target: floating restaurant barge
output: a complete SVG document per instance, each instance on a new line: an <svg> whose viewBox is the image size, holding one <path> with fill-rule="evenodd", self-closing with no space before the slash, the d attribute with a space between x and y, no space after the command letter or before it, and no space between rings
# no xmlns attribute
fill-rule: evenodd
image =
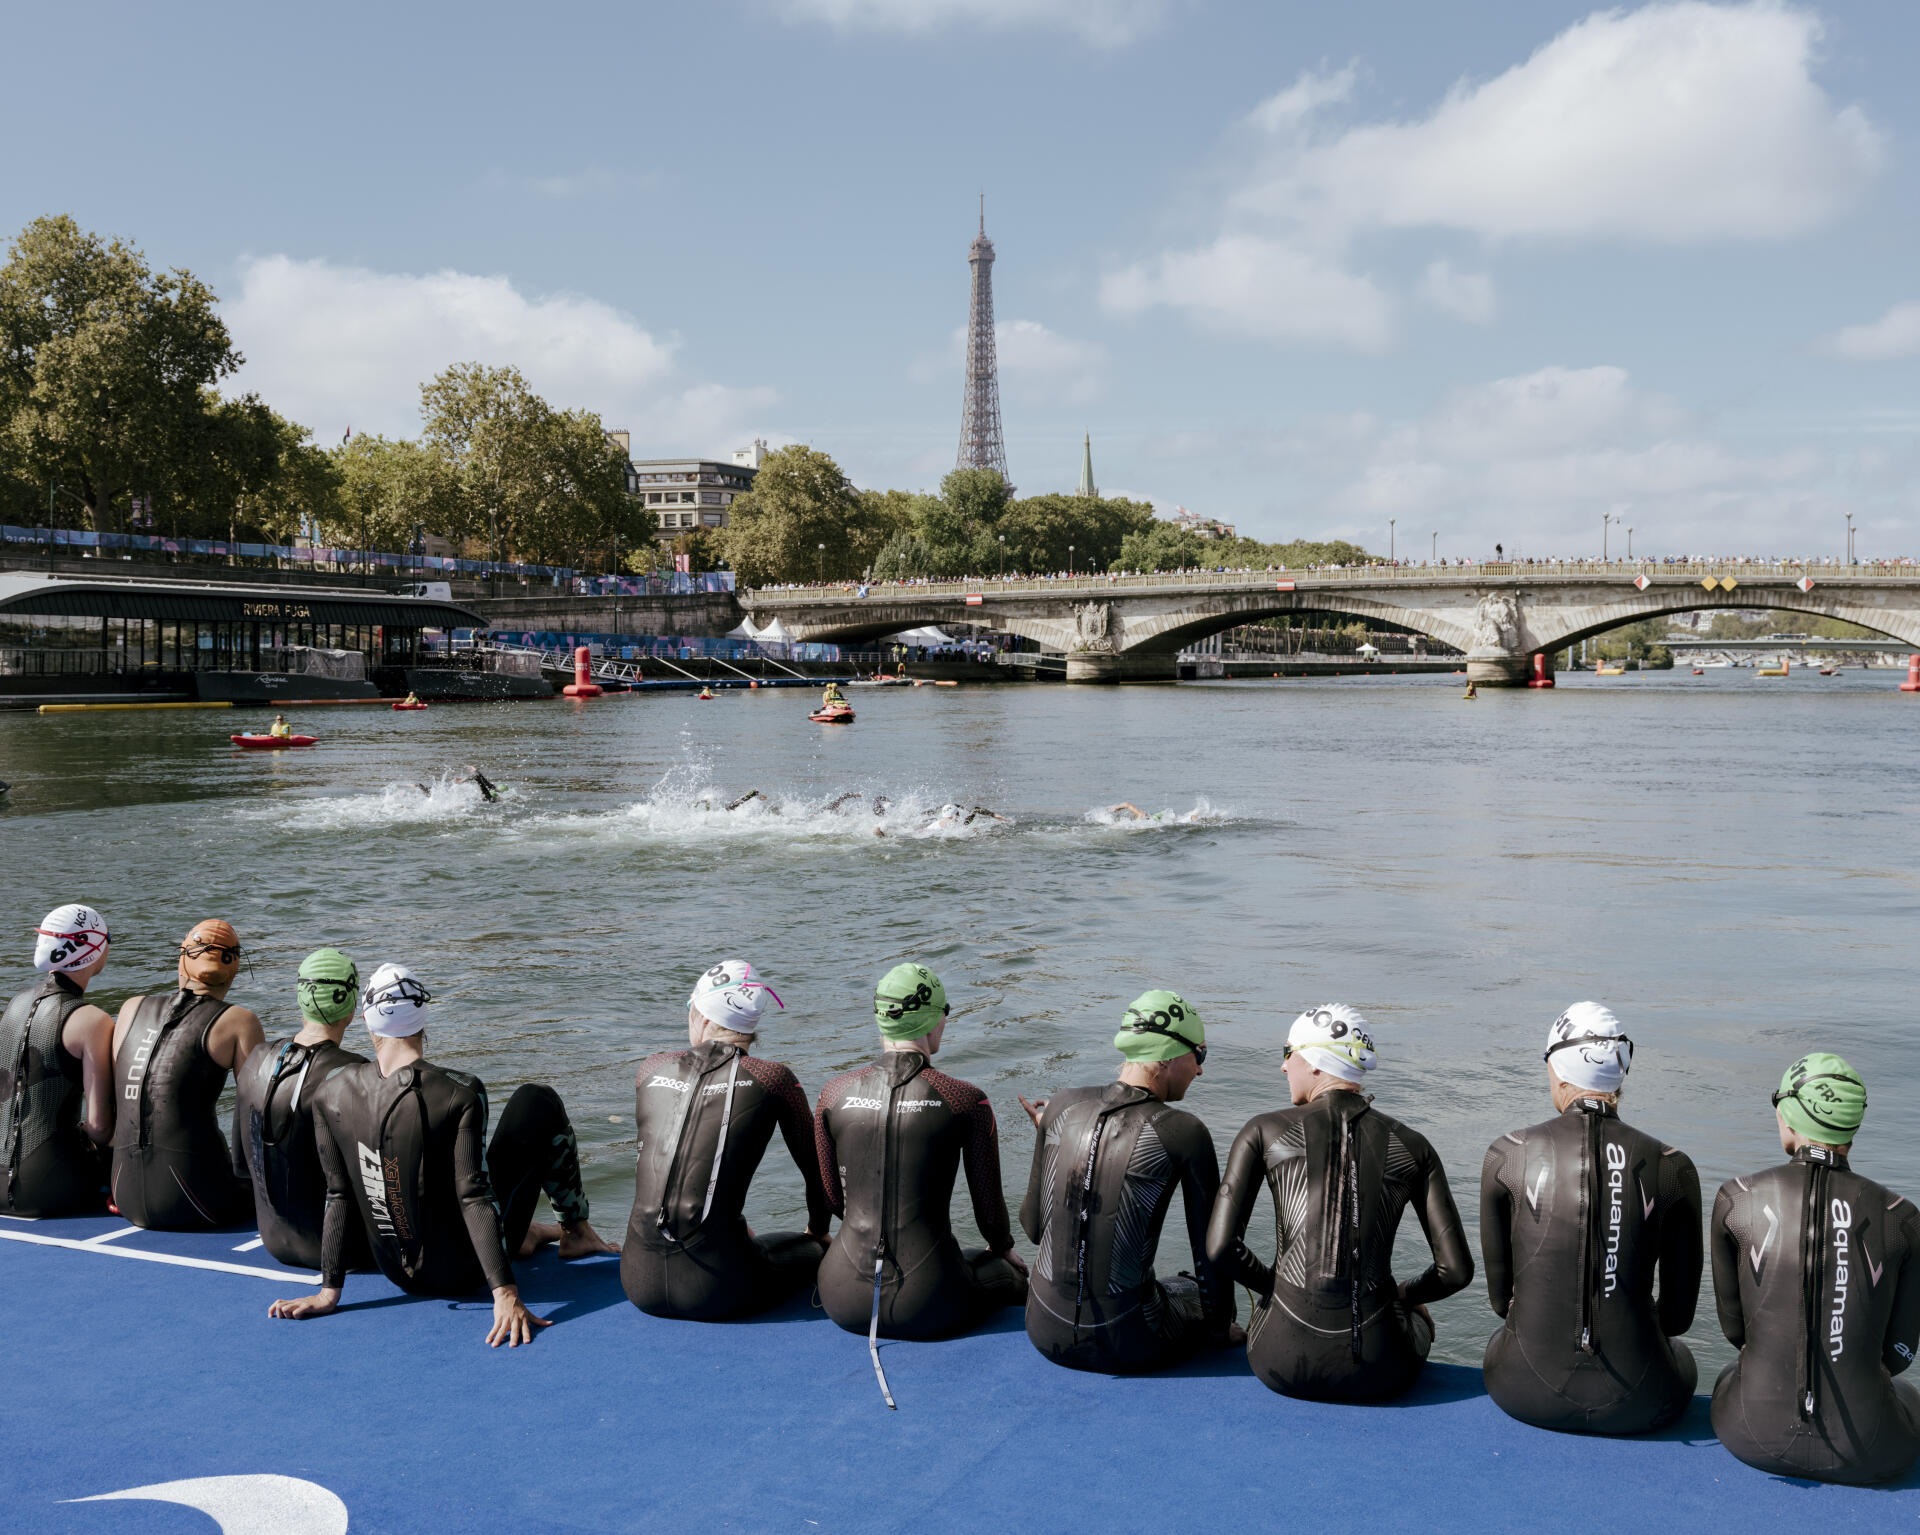
<svg viewBox="0 0 1920 1535"><path fill-rule="evenodd" d="M0 707L29 707L43 703L203 701L265 706L299 701L369 699L415 693L427 700L547 698L553 693L534 659L489 653L456 655L431 636L487 627L486 618L449 600L396 595L366 588L337 589L16 573L0 575Z"/></svg>

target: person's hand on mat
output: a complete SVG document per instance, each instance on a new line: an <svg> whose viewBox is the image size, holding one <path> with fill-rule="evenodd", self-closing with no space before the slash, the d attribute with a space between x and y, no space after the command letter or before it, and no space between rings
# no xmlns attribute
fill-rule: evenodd
<svg viewBox="0 0 1920 1535"><path fill-rule="evenodd" d="M1040 1124L1040 1119L1050 1100L1044 1098L1032 1103L1022 1095L1017 1095L1018 1099L1030 1120L1037 1129Z"/></svg>
<svg viewBox="0 0 1920 1535"><path fill-rule="evenodd" d="M1430 1310L1424 1305L1416 1305L1408 1308L1411 1314L1418 1316L1426 1323L1430 1331L1438 1335ZM1407 1292L1407 1286L1405 1282L1401 1282L1397 1287L1400 1300L1404 1306Z"/></svg>
<svg viewBox="0 0 1920 1535"><path fill-rule="evenodd" d="M1003 1252L993 1254L996 1258L1001 1258L1012 1266L1018 1273L1024 1277L1028 1275L1027 1265L1015 1249L1010 1247Z"/></svg>
<svg viewBox="0 0 1920 1535"><path fill-rule="evenodd" d="M517 1286L501 1286L493 1292L493 1322L487 1337L488 1347L497 1347L503 1342L512 1348L531 1342L534 1332L552 1325L551 1321L533 1315L521 1301Z"/></svg>
<svg viewBox="0 0 1920 1535"><path fill-rule="evenodd" d="M823 1253L830 1247L832 1238L828 1235L810 1229L805 1232L805 1236L817 1244L821 1249Z"/></svg>
<svg viewBox="0 0 1920 1535"><path fill-rule="evenodd" d="M286 1319L303 1319L331 1314L337 1309L341 1291L333 1288L324 1288L315 1295L273 1302L268 1309L270 1317Z"/></svg>

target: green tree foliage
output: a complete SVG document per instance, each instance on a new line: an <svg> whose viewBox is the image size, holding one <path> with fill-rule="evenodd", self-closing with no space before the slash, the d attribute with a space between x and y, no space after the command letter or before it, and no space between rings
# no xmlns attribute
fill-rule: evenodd
<svg viewBox="0 0 1920 1535"><path fill-rule="evenodd" d="M242 365L208 286L184 270L154 274L137 248L81 230L71 217L35 219L16 236L0 275L0 449L18 510L44 506L47 483L58 482L87 506L95 530L124 532L134 496L153 495L158 525L185 533L253 533L256 537L326 494L325 479L300 428L279 419L253 396L223 403L212 388ZM283 470L295 484L275 484Z"/></svg>
<svg viewBox="0 0 1920 1535"><path fill-rule="evenodd" d="M730 525L721 536L726 557L742 583L750 585L861 578L874 561L891 530L884 519L884 501L858 493L832 458L805 445L792 445L769 454L760 467L751 489L732 502Z"/></svg>
<svg viewBox="0 0 1920 1535"><path fill-rule="evenodd" d="M1295 540L1284 543L1268 543L1246 538L1205 538L1174 523L1156 520L1125 540L1111 564L1116 569L1147 572L1218 567L1263 569L1269 567L1293 569L1334 564L1365 565L1379 558L1351 542Z"/></svg>
<svg viewBox="0 0 1920 1535"><path fill-rule="evenodd" d="M332 513L321 520L320 537L324 545L343 548L395 550L407 548L417 525L442 536L460 523L458 480L446 460L417 443L361 433L332 450L330 459L341 486Z"/></svg>
<svg viewBox="0 0 1920 1535"><path fill-rule="evenodd" d="M448 478L452 494L413 510L409 517L450 538L483 540L493 558L577 564L593 551L650 540L658 523L627 491L625 459L607 438L599 417L588 411L557 411L533 392L517 369L471 363L451 366L422 387L423 445Z"/></svg>

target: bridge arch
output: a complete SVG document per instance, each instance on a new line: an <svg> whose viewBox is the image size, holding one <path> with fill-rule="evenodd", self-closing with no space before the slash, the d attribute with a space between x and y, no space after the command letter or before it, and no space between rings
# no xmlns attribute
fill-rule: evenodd
<svg viewBox="0 0 1920 1535"><path fill-rule="evenodd" d="M1810 616L1842 620L1920 648L1920 615L1897 612L1845 591L1804 593L1793 587L1755 592L1747 602L1740 602L1731 594L1714 595L1682 589L1653 587L1629 597L1617 598L1584 609L1562 608L1553 612L1558 622L1528 623L1534 650L1557 651L1621 627L1650 618L1733 607L1801 613ZM1529 620L1535 618L1529 604Z"/></svg>

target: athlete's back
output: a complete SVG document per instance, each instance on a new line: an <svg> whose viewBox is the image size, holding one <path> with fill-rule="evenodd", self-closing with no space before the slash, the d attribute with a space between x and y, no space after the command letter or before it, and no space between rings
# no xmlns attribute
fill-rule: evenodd
<svg viewBox="0 0 1920 1535"><path fill-rule="evenodd" d="M1687 1407L1697 1380L1697 1365L1679 1338L1694 1320L1703 1260L1699 1180L1690 1158L1622 1122L1605 1097L1585 1097L1552 1120L1501 1136L1487 1151L1481 1181L1482 1251L1490 1304L1506 1323L1491 1336L1484 1361L1488 1393L1510 1415L1540 1427L1607 1434L1636 1434L1671 1423Z"/></svg>

